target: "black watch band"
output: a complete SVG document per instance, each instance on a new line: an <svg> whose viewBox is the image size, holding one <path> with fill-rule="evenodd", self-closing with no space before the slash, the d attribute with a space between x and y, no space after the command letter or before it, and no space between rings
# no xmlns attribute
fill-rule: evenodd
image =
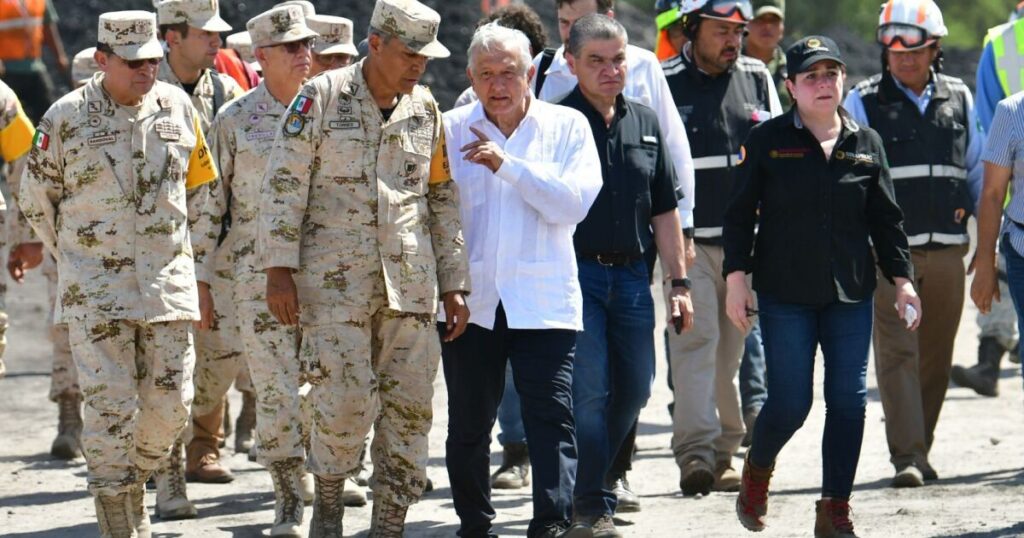
<svg viewBox="0 0 1024 538"><path fill-rule="evenodd" d="M695 236L695 228L693 227L689 227L687 228L682 228L683 236L688 239L693 239Z"/></svg>
<svg viewBox="0 0 1024 538"><path fill-rule="evenodd" d="M688 290L692 290L692 281L688 278L682 278L680 279L671 279L671 287L676 288L680 287Z"/></svg>

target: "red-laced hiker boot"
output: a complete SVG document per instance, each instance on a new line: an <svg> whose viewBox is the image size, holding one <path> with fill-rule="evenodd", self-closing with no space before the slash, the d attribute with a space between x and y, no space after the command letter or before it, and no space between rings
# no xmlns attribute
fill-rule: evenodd
<svg viewBox="0 0 1024 538"><path fill-rule="evenodd" d="M751 463L749 451L746 456L742 473L740 488L736 503L736 513L741 524L750 531L757 532L764 530L765 526L764 518L767 512L768 490L771 477L774 467L766 468L761 468Z"/></svg>
<svg viewBox="0 0 1024 538"><path fill-rule="evenodd" d="M816 502L816 519L814 532L815 538L856 538L853 525L850 519L850 508L848 500L832 499L823 499Z"/></svg>

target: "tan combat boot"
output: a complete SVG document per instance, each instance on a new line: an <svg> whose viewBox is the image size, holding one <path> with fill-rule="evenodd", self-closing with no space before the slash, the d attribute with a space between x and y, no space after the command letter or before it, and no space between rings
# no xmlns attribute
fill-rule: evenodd
<svg viewBox="0 0 1024 538"><path fill-rule="evenodd" d="M757 467L750 460L749 450L744 462L739 493L736 502L736 512L739 520L746 529L755 532L763 531L766 526L764 519L767 513L768 490L774 467L766 468Z"/></svg>
<svg viewBox="0 0 1024 538"><path fill-rule="evenodd" d="M298 470L300 485L300 495L305 505L308 506L312 505L315 498L315 478L313 474L306 471L304 466L300 466Z"/></svg>
<svg viewBox="0 0 1024 538"><path fill-rule="evenodd" d="M823 499L816 502L816 518L814 530L814 538L856 538L852 522L849 517L850 513L850 508L848 500L834 499Z"/></svg>
<svg viewBox="0 0 1024 538"><path fill-rule="evenodd" d="M234 480L233 474L222 462L220 458L219 443L224 439L221 430L224 410L223 405L218 405L215 409L204 415L192 417L193 435L187 447L187 455L185 475L186 480L190 482L213 483L228 483Z"/></svg>
<svg viewBox="0 0 1024 538"><path fill-rule="evenodd" d="M165 461L163 467L157 471L154 477L157 493L156 508L157 516L164 520L190 519L197 517L197 510L187 497L183 458L182 459L183 443L179 438L174 444L169 458Z"/></svg>
<svg viewBox="0 0 1024 538"><path fill-rule="evenodd" d="M256 423L256 398L253 392L243 391L242 409L236 421L234 429L235 439L235 453L248 453L254 444L253 433Z"/></svg>
<svg viewBox="0 0 1024 538"><path fill-rule="evenodd" d="M271 462L269 469L273 483L275 498L275 517L270 536L281 537L301 538L300 528L302 522L304 505L301 497L300 484L300 476L303 470L303 462L301 458L290 458L282 460Z"/></svg>
<svg viewBox="0 0 1024 538"><path fill-rule="evenodd" d="M132 519L138 538L151 538L151 524L149 514L145 505L145 479L132 486L133 487L129 494L132 506Z"/></svg>
<svg viewBox="0 0 1024 538"><path fill-rule="evenodd" d="M94 501L101 538L139 538L132 520L132 502L129 493L121 493L113 496L103 495L94 496Z"/></svg>
<svg viewBox="0 0 1024 538"><path fill-rule="evenodd" d="M373 504L371 519L371 524L367 538L403 538L404 527L408 506L400 506L391 501L381 498L375 498Z"/></svg>
<svg viewBox="0 0 1024 538"><path fill-rule="evenodd" d="M309 538L342 538L342 523L344 512L343 493L346 480L343 476L326 477L322 476L315 476L315 485L316 493L313 508L313 514L309 534Z"/></svg>
<svg viewBox="0 0 1024 538"><path fill-rule="evenodd" d="M57 459L70 460L82 457L81 444L81 435L83 428L83 423L81 407L82 397L75 395L63 394L58 397L57 405L59 410L58 427L58 433L51 446L51 455Z"/></svg>

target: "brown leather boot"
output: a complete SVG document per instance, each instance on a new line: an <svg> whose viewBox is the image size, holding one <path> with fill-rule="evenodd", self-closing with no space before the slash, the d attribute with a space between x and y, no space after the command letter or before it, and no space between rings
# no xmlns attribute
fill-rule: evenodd
<svg viewBox="0 0 1024 538"><path fill-rule="evenodd" d="M816 502L816 519L814 531L815 538L856 538L852 522L849 517L850 509L848 500L836 499L823 499Z"/></svg>
<svg viewBox="0 0 1024 538"><path fill-rule="evenodd" d="M213 483L227 483L233 481L234 477L230 470L221 464L219 446L224 411L223 402L205 415L193 416L193 437L187 446L186 470L185 474L186 480L190 482Z"/></svg>
<svg viewBox="0 0 1024 538"><path fill-rule="evenodd" d="M82 457L81 444L81 435L83 428L82 407L82 400L81 396L65 394L60 394L57 402L59 410L58 427L58 433L51 446L51 455L57 459L70 460Z"/></svg>
<svg viewBox="0 0 1024 538"><path fill-rule="evenodd" d="M749 451L745 458L740 487L736 503L736 513L741 524L747 529L754 532L761 532L766 526L764 519L767 513L768 491L771 477L775 466L768 468L761 468L751 463Z"/></svg>

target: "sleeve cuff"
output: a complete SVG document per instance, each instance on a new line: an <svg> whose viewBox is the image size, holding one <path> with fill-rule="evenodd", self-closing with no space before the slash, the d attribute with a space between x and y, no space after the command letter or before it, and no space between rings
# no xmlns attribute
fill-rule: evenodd
<svg viewBox="0 0 1024 538"><path fill-rule="evenodd" d="M513 157L507 154L506 154L502 165L495 173L495 175L504 181L512 185L517 184L521 175L523 166Z"/></svg>
<svg viewBox="0 0 1024 538"><path fill-rule="evenodd" d="M461 291L468 295L471 291L471 285L469 279L468 274L462 272L437 274L439 290L440 295L455 291Z"/></svg>
<svg viewBox="0 0 1024 538"><path fill-rule="evenodd" d="M277 267L284 267L296 270L299 268L299 255L298 251L287 249L269 249L263 251L260 257L261 262L261 269L265 271L270 268Z"/></svg>
<svg viewBox="0 0 1024 538"><path fill-rule="evenodd" d="M205 264L197 264L195 267L195 277L197 282L204 282L208 284L210 283L210 272L206 269Z"/></svg>

